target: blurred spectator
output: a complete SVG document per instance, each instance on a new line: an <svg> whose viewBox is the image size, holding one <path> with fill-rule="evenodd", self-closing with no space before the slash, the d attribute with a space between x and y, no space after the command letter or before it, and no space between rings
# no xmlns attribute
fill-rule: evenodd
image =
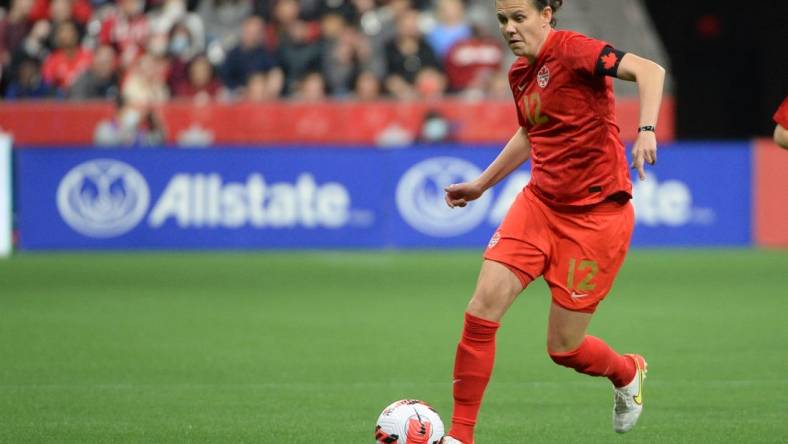
<svg viewBox="0 0 788 444"><path fill-rule="evenodd" d="M204 52L205 47L202 35L194 33L194 28L188 26L187 22L176 22L170 31L168 41L168 54L183 60L190 60L198 54Z"/></svg>
<svg viewBox="0 0 788 444"><path fill-rule="evenodd" d="M198 14L188 11L186 0L165 0L159 7L148 14L148 18L150 25L151 33L155 35L172 35L173 28L177 25L185 29L185 33L188 34L190 48L194 51L192 55L203 52L205 48L205 31L202 18Z"/></svg>
<svg viewBox="0 0 788 444"><path fill-rule="evenodd" d="M215 77L213 67L206 56L201 55L194 58L189 66L187 81L175 85L173 92L176 97L192 98L196 101L204 103L213 100L219 93L221 89L221 84Z"/></svg>
<svg viewBox="0 0 788 444"><path fill-rule="evenodd" d="M271 22L273 19L273 13L274 7L278 0L253 0L253 9L252 14L263 18L267 22Z"/></svg>
<svg viewBox="0 0 788 444"><path fill-rule="evenodd" d="M248 76L247 83L243 91L242 100L252 102L261 102L268 101L277 97L277 95L272 93L268 88L267 76L263 73L259 72L258 73L254 73Z"/></svg>
<svg viewBox="0 0 788 444"><path fill-rule="evenodd" d="M222 68L222 76L224 83L231 91L247 84L249 76L256 72L265 75L268 85L266 89L278 95L282 88L283 78L282 71L278 68L276 58L265 48L263 39L264 23L260 17L252 16L245 20L242 28L240 44L229 52Z"/></svg>
<svg viewBox="0 0 788 444"><path fill-rule="evenodd" d="M76 20L74 16L74 0L53 0L48 1L49 9L48 19L53 29L57 29L63 23L69 22L75 25L79 36L83 36L85 33L85 23ZM57 48L56 35L54 32L49 38L48 46L51 48Z"/></svg>
<svg viewBox="0 0 788 444"><path fill-rule="evenodd" d="M8 86L4 97L8 100L35 99L43 99L51 96L51 91L48 86L44 83L40 70L38 60L31 58L23 58L17 65L17 69L14 78Z"/></svg>
<svg viewBox="0 0 788 444"><path fill-rule="evenodd" d="M123 67L129 66L140 54L144 53L144 48L151 33L149 23L143 12L145 0L117 0L117 8L109 13L106 18L102 21L99 33L99 43L114 46L120 57L120 62Z"/></svg>
<svg viewBox="0 0 788 444"><path fill-rule="evenodd" d="M166 57L169 44L169 36L166 34L150 34L146 40L144 47L137 57L142 54L145 53L153 55L157 57Z"/></svg>
<svg viewBox="0 0 788 444"><path fill-rule="evenodd" d="M203 21L206 34L209 41L218 41L221 47L225 49L235 46L239 40L239 31L244 20L251 15L253 9L252 0L201 0L196 11Z"/></svg>
<svg viewBox="0 0 788 444"><path fill-rule="evenodd" d="M177 84L187 81L189 64L194 57L201 52L202 45L195 42L195 38L191 33L190 29L183 23L178 22L171 28L169 38L167 39L167 51L169 64L167 82L172 91Z"/></svg>
<svg viewBox="0 0 788 444"><path fill-rule="evenodd" d="M28 61L24 73L31 74L30 58L39 60L43 79L73 100L114 97L119 92L135 105L163 103L169 96L212 98L228 93L243 100L266 101L284 95L310 100L320 96L350 96L365 100L377 100L383 92L399 99L438 98L449 92L474 97L498 97L510 93L498 85L502 51L498 41L481 36L469 24L465 0L31 0L0 0L11 5L7 15L0 18L0 93L13 83L20 88L18 63ZM83 47L100 49L91 65L90 51L79 49L79 31L75 45L70 32L60 30L75 27L88 30ZM27 90L35 84L36 75L27 75ZM192 61L199 54L205 54L206 60ZM52 88L39 94L58 94Z"/></svg>
<svg viewBox="0 0 788 444"><path fill-rule="evenodd" d="M47 44L49 37L52 32L51 24L47 21L42 20L33 24L32 27L19 46L17 46L15 51L12 51L12 66L15 62L15 58L33 58L41 62L45 59L49 52Z"/></svg>
<svg viewBox="0 0 788 444"><path fill-rule="evenodd" d="M472 34L470 25L465 20L465 11L464 6L461 0L439 0L437 4L436 16L437 20L436 24L426 36L426 39L440 60L443 60L451 47L458 41L471 37Z"/></svg>
<svg viewBox="0 0 788 444"><path fill-rule="evenodd" d="M94 143L100 147L147 147L161 145L165 139L165 129L162 121L150 107L134 107L120 98L116 101L116 113L112 118L99 122L94 133Z"/></svg>
<svg viewBox="0 0 788 444"><path fill-rule="evenodd" d="M314 0L308 0L315 4L314 8L318 11L318 16L321 17L332 14L341 16L346 22L355 23L358 17L357 13L356 0L330 0L326 1ZM301 2L303 9L306 2L303 0Z"/></svg>
<svg viewBox="0 0 788 444"><path fill-rule="evenodd" d="M353 88L353 80L361 69L368 69L371 65L371 49L365 36L352 27L347 25L343 16L335 13L330 13L323 17L322 22L323 45L322 56L322 71L329 90L333 96L342 96L350 93Z"/></svg>
<svg viewBox="0 0 788 444"><path fill-rule="evenodd" d="M12 0L10 8L8 12L4 17L0 18L0 65L5 68L11 64L11 56L21 45L31 28L31 24L27 17L31 9L33 0Z"/></svg>
<svg viewBox="0 0 788 444"><path fill-rule="evenodd" d="M304 20L302 14L301 3L296 0L276 0L269 38L273 46L278 46L279 42L279 38L286 34L290 27L305 25L305 40L312 42L319 39L321 30L319 22L315 20Z"/></svg>
<svg viewBox="0 0 788 444"><path fill-rule="evenodd" d="M386 76L386 44L396 36L396 23L400 16L410 10L410 0L392 0L381 7L377 7L375 0L354 0L354 4L357 10L359 24L364 35L367 39L371 48L371 58L369 67L380 79Z"/></svg>
<svg viewBox="0 0 788 444"><path fill-rule="evenodd" d="M491 77L502 68L504 54L497 40L483 36L480 27L474 27L474 32L471 37L459 41L451 47L445 58L445 69L449 82L450 90L454 92L466 90L466 94L477 96L482 95Z"/></svg>
<svg viewBox="0 0 788 444"><path fill-rule="evenodd" d="M388 76L386 80L386 86L390 93L399 99L412 98L414 94L413 86L417 75L423 68L432 68L439 69L439 63L433 51L422 37L419 27L419 13L413 9L402 14L397 23L397 36L386 47L386 55Z"/></svg>
<svg viewBox="0 0 788 444"><path fill-rule="evenodd" d="M92 16L92 7L89 0L34 0L33 6L30 12L29 19L34 22L41 20L49 20L56 24L66 20L74 20L81 28L85 26Z"/></svg>
<svg viewBox="0 0 788 444"><path fill-rule="evenodd" d="M452 130L450 121L438 111L434 110L430 110L425 115L420 128L417 139L419 142L426 143L440 143L449 142L452 137Z"/></svg>
<svg viewBox="0 0 788 444"><path fill-rule="evenodd" d="M298 82L296 90L293 97L298 100L314 102L320 101L326 99L325 83L322 75L318 72L312 72L303 77L303 79Z"/></svg>
<svg viewBox="0 0 788 444"><path fill-rule="evenodd" d="M375 74L369 71L363 71L356 77L354 90L356 99L364 101L372 101L380 99L381 87L379 79Z"/></svg>
<svg viewBox="0 0 788 444"><path fill-rule="evenodd" d="M44 81L49 85L57 89L62 93L66 93L79 76L91 66L93 54L88 50L80 47L78 31L75 24L67 21L60 24L55 30L56 50L45 59L42 70Z"/></svg>
<svg viewBox="0 0 788 444"><path fill-rule="evenodd" d="M423 68L417 75L415 82L415 90L420 98L431 100L443 98L447 88L447 84L446 77L439 71L433 68Z"/></svg>
<svg viewBox="0 0 788 444"><path fill-rule="evenodd" d="M128 73L122 83L121 94L126 103L137 108L149 108L166 102L169 97L169 93L166 84L166 59L158 58L149 54L145 54L138 59L129 69Z"/></svg>
<svg viewBox="0 0 788 444"><path fill-rule="evenodd" d="M110 46L105 45L97 48L93 56L93 61L90 69L83 73L74 83L68 93L68 98L74 100L107 99L114 99L119 95L118 78L116 67L116 55L114 49Z"/></svg>
<svg viewBox="0 0 788 444"><path fill-rule="evenodd" d="M296 20L287 26L279 36L279 45L278 58L285 75L285 94L293 94L298 84L307 74L319 71L321 67L321 45L318 39L319 33L315 33L313 25L300 20ZM282 3L297 6L297 2L290 0L282 0Z"/></svg>
<svg viewBox="0 0 788 444"><path fill-rule="evenodd" d="M498 71L489 78L485 93L487 99L512 101L512 91L509 82L508 73L504 71Z"/></svg>
<svg viewBox="0 0 788 444"><path fill-rule="evenodd" d="M411 7L419 11L424 11L428 10L433 7L434 0L409 0L409 5L410 3Z"/></svg>

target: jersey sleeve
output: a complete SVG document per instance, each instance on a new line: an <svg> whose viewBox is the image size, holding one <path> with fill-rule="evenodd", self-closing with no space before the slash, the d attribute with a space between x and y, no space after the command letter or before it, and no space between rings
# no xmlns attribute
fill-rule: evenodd
<svg viewBox="0 0 788 444"><path fill-rule="evenodd" d="M619 64L625 53L616 49L606 42L578 34L568 39L565 43L563 56L569 68L578 73L584 76L607 76L616 77Z"/></svg>
<svg viewBox="0 0 788 444"><path fill-rule="evenodd" d="M774 115L774 121L781 126L788 129L788 97L786 97Z"/></svg>

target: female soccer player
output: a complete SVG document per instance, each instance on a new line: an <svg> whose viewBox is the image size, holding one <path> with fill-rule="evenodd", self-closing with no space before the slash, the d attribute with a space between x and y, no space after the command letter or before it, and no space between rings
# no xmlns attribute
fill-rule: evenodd
<svg viewBox="0 0 788 444"><path fill-rule="evenodd" d="M664 79L664 69L653 62L618 50L606 43L572 32L553 29L562 0L496 0L496 9L502 35L517 58L508 73L520 126L499 155L475 181L447 186L445 200L450 207L461 207L476 199L531 157L533 174L527 187L520 193L488 245L475 292L467 308L462 336L457 349L454 372L454 407L451 429L441 442L472 444L478 411L493 368L496 332L502 317L519 293L534 279L543 275L553 293L548 322L547 351L554 362L591 376L606 376L614 385L613 429L621 434L633 428L642 410L642 387L647 364L641 355L620 355L601 339L585 334L597 306L607 294L627 252L634 221L626 157L615 120L612 77L638 82L640 101L640 129L632 151L632 166L644 180L644 163L656 163L656 127Z"/></svg>

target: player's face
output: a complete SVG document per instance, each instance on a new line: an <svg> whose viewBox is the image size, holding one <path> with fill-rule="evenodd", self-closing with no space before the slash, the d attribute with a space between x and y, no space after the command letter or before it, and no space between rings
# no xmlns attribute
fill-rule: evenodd
<svg viewBox="0 0 788 444"><path fill-rule="evenodd" d="M550 21L552 17L552 12L550 8L546 8L542 11L538 11L531 0L496 0L496 11L501 33L512 51L516 56L534 58L537 54L550 30Z"/></svg>

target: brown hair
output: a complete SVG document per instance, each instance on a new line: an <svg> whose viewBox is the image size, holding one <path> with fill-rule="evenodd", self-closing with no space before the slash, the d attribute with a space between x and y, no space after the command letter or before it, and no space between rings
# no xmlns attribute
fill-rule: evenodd
<svg viewBox="0 0 788 444"><path fill-rule="evenodd" d="M550 7L553 13L553 17L550 23L551 26L555 27L557 23L555 16L557 12L561 7L563 3L563 0L531 0L538 11L542 11L545 7Z"/></svg>

